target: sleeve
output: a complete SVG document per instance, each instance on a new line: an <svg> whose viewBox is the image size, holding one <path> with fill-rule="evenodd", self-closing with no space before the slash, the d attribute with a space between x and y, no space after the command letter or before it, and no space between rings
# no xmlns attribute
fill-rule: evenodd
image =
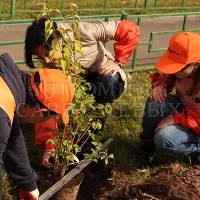
<svg viewBox="0 0 200 200"><path fill-rule="evenodd" d="M11 122L8 116L0 106L0 128L1 132L0 137L0 164L3 164L2 157L3 153L5 150L6 146L8 142L8 139L10 135L11 127Z"/></svg>
<svg viewBox="0 0 200 200"><path fill-rule="evenodd" d="M181 111L176 111L174 114L174 124L176 124L180 125L184 128L187 129L191 129L198 135L200 135L200 113L189 108L190 107L185 106Z"/></svg>
<svg viewBox="0 0 200 200"><path fill-rule="evenodd" d="M138 43L140 36L139 28L136 23L131 22L131 21L124 20L120 22L117 28L114 39L114 40L118 41L114 44L115 55L115 59L123 64L125 64L127 60L133 53Z"/></svg>
<svg viewBox="0 0 200 200"><path fill-rule="evenodd" d="M153 73L154 72L149 72L149 74L151 81L152 85L152 89L153 89L158 86L162 86L166 88L168 95L171 92L175 85L176 78L174 77L176 76L164 74L159 72Z"/></svg>
<svg viewBox="0 0 200 200"><path fill-rule="evenodd" d="M114 45L115 55L115 59L120 62L120 63L125 64L127 60L133 53L138 43L140 35L139 31L139 27L134 23L126 20L120 21L116 21L112 20L112 21L105 22L101 21L89 22L80 22L79 26L79 30L81 34L82 40L86 42L90 41L95 43L97 41L106 42L110 40L114 40L116 41Z"/></svg>

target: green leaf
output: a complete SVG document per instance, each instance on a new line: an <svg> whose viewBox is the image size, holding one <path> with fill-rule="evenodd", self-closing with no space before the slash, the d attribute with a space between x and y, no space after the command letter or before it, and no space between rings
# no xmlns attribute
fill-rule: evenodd
<svg viewBox="0 0 200 200"><path fill-rule="evenodd" d="M66 66L67 68L66 64L66 61L63 59L61 59L61 66L64 72L66 72Z"/></svg>
<svg viewBox="0 0 200 200"><path fill-rule="evenodd" d="M108 158L105 158L105 164L108 165Z"/></svg>
<svg viewBox="0 0 200 200"><path fill-rule="evenodd" d="M69 80L73 80L73 76L70 74L69 73L68 78Z"/></svg>
<svg viewBox="0 0 200 200"><path fill-rule="evenodd" d="M106 155L102 155L101 157L101 161L102 160L106 158Z"/></svg>
<svg viewBox="0 0 200 200"><path fill-rule="evenodd" d="M49 30L45 31L45 36L46 42L52 33L54 31L51 29L47 29Z"/></svg>
<svg viewBox="0 0 200 200"><path fill-rule="evenodd" d="M104 109L104 105L102 104L98 104L97 108L100 109L98 110Z"/></svg>
<svg viewBox="0 0 200 200"><path fill-rule="evenodd" d="M68 60L72 60L71 59L72 52L71 49L70 49L67 47L66 47L62 50L64 50L64 58L65 56Z"/></svg>
<svg viewBox="0 0 200 200"><path fill-rule="evenodd" d="M47 142L55 145L57 144L57 140L55 139L51 139Z"/></svg>
<svg viewBox="0 0 200 200"><path fill-rule="evenodd" d="M52 22L49 18L46 22L45 20L45 31L46 31L52 28Z"/></svg>
<svg viewBox="0 0 200 200"><path fill-rule="evenodd" d="M77 9L77 5L74 3L71 4L72 9Z"/></svg>
<svg viewBox="0 0 200 200"><path fill-rule="evenodd" d="M102 124L99 122L97 122L97 129L101 130L100 129L102 128Z"/></svg>
<svg viewBox="0 0 200 200"><path fill-rule="evenodd" d="M110 104L108 104L105 106L105 110L107 114L111 114L112 112L112 108Z"/></svg>
<svg viewBox="0 0 200 200"><path fill-rule="evenodd" d="M80 21L80 17L78 15L74 15L75 18L79 21Z"/></svg>
<svg viewBox="0 0 200 200"><path fill-rule="evenodd" d="M99 145L97 144L99 143L92 141L94 142L90 142L95 146Z"/></svg>
<svg viewBox="0 0 200 200"><path fill-rule="evenodd" d="M51 62L52 61L54 57L57 52L57 51L58 50L55 49L51 50L49 54L50 58Z"/></svg>
<svg viewBox="0 0 200 200"><path fill-rule="evenodd" d="M54 12L55 10L58 14L62 15L62 14L59 9L54 9Z"/></svg>
<svg viewBox="0 0 200 200"><path fill-rule="evenodd" d="M112 159L114 159L114 155L112 154L111 153L108 157Z"/></svg>
<svg viewBox="0 0 200 200"><path fill-rule="evenodd" d="M97 128L97 127L96 123L94 123L93 122L92 127L95 131Z"/></svg>
<svg viewBox="0 0 200 200"><path fill-rule="evenodd" d="M72 29L68 28L66 29L64 29L63 33L65 34L69 34L67 33L72 32Z"/></svg>
<svg viewBox="0 0 200 200"><path fill-rule="evenodd" d="M57 49L58 51L59 47L59 44L58 39L54 39L53 38L52 43L51 45L52 49Z"/></svg>

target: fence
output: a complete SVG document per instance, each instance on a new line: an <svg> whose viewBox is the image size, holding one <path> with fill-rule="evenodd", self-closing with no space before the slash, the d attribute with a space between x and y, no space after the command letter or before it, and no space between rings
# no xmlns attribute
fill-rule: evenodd
<svg viewBox="0 0 200 200"><path fill-rule="evenodd" d="M186 13L181 13L165 14L161 14L141 15L129 15L125 13L121 14L113 15L91 16L82 16L81 19L83 20L87 19L90 20L94 20L98 19L99 20L103 20L107 21L113 18L118 19L122 19L137 20L137 25L141 26L144 19L147 18L154 18L170 16L171 17L179 16L183 16L182 27L180 30L161 31L157 32L150 32L149 39L148 41L140 41L135 51L132 59L132 63L130 68L127 68L127 71L140 70L148 70L152 68L152 66L142 67L135 67L136 63L138 48L138 46L145 45L148 47L148 51L149 53L154 52L161 52L167 49L165 48L153 48L153 44L155 40L155 36L158 35L164 35L171 34L183 31L200 32L200 28L190 29L187 28L188 18L188 16L193 16L191 15L200 16L200 12L188 12ZM22 20L4 21L0 21L0 26L4 25L13 24L19 24L28 23L32 22L32 19L28 19L26 20ZM0 46L23 44L24 42L23 40L19 40L17 41L8 41L0 42ZM57 18L54 20L58 21L62 21L65 19L63 18ZM16 61L17 64L24 64L24 61ZM67 18L68 21L72 18Z"/></svg>
<svg viewBox="0 0 200 200"><path fill-rule="evenodd" d="M198 0L162 0L123 0L125 1L119 0L88 0L86 5L86 1L79 1L73 0L77 4L80 9L78 10L82 13L88 12L93 13L99 11L99 12L114 11L122 11L148 9L162 9L166 10L179 9L196 9L200 8L200 1ZM36 5L35 1L27 0L0 0L0 17L9 16L10 16L14 18L16 14L21 13L34 13L41 12L41 5ZM54 1L52 0L51 4L57 8L61 9L62 11L66 11L66 8L68 4L67 0L60 0ZM5 10L9 10L10 12L8 13L2 12Z"/></svg>

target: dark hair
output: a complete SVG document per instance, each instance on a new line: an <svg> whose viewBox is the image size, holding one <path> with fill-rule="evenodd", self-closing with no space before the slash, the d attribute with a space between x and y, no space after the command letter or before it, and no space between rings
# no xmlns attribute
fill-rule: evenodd
<svg viewBox="0 0 200 200"><path fill-rule="evenodd" d="M55 30L54 30L46 42L45 35L45 22L50 19L47 17L42 17L38 19L36 19L34 20L31 25L27 28L26 32L25 41L25 59L26 65L30 67L30 68L34 68L35 67L32 59L32 55L34 54L36 48L41 45L48 49L49 51L51 48L51 44L53 40L54 39L58 39L62 37L60 33L57 29L57 25L55 21L53 21L53 26Z"/></svg>
<svg viewBox="0 0 200 200"><path fill-rule="evenodd" d="M194 72L193 84L192 85L191 90L190 90L188 95L191 96L193 96L197 94L200 89L200 63L198 62L193 64L196 66L197 66L197 67Z"/></svg>

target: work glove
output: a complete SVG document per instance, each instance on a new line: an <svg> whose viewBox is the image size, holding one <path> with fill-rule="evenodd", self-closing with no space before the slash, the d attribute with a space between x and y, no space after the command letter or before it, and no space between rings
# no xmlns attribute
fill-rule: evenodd
<svg viewBox="0 0 200 200"><path fill-rule="evenodd" d="M38 200L39 198L39 192L37 188L35 190L28 192L20 189L19 192L19 199L22 200Z"/></svg>

